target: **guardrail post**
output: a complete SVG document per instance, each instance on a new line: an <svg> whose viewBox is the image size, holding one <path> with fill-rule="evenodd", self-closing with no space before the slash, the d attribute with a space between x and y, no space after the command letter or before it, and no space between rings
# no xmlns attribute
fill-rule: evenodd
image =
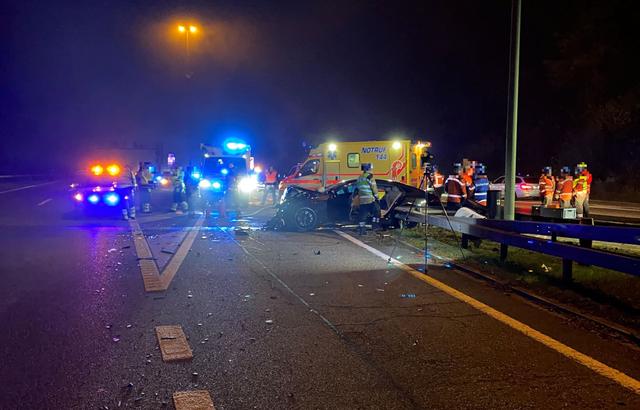
<svg viewBox="0 0 640 410"><path fill-rule="evenodd" d="M563 258L562 261L562 280L565 284L569 284L573 282L572 274L573 262L572 260Z"/></svg>
<svg viewBox="0 0 640 410"><path fill-rule="evenodd" d="M464 249L468 249L469 247L469 237L468 235L463 233L461 236L461 247Z"/></svg>
<svg viewBox="0 0 640 410"><path fill-rule="evenodd" d="M505 262L507 258L508 254L508 245L501 243L500 246L500 262Z"/></svg>

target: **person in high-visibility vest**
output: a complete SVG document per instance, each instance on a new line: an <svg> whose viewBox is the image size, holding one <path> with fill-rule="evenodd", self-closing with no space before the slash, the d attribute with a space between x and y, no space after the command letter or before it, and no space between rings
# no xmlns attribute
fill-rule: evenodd
<svg viewBox="0 0 640 410"><path fill-rule="evenodd" d="M573 195L573 180L570 169L567 165L561 168L561 176L558 180L556 186L556 198L559 199L561 209L562 208L569 208L573 205L571 203Z"/></svg>
<svg viewBox="0 0 640 410"><path fill-rule="evenodd" d="M364 163L361 165L362 173L356 181L356 186L359 204L358 210L359 222L359 235L364 235L366 232L366 221L370 216L375 218L376 212L375 202L378 194L378 191L376 183L371 172L372 168L372 164L368 163Z"/></svg>
<svg viewBox="0 0 640 410"><path fill-rule="evenodd" d="M465 184L467 196L467 199L474 199L475 194L474 175L474 168L470 166L467 168L465 168L462 174L462 179Z"/></svg>
<svg viewBox="0 0 640 410"><path fill-rule="evenodd" d="M184 181L184 177L185 173L182 167L178 167L172 181L173 189L173 201L170 210L174 212L178 211L179 206L183 212L188 212L188 205L185 199L185 193L186 189Z"/></svg>
<svg viewBox="0 0 640 410"><path fill-rule="evenodd" d="M543 206L548 207L553 204L553 199L556 188L555 178L553 177L552 170L551 166L547 166L542 169L541 175L539 179L539 188L541 200Z"/></svg>
<svg viewBox="0 0 640 410"><path fill-rule="evenodd" d="M432 165L432 172L430 176L431 183L434 190L434 194L439 201L441 200L441 197L444 192L444 183L445 179L443 174L439 172L439 167L436 165Z"/></svg>
<svg viewBox="0 0 640 410"><path fill-rule="evenodd" d="M265 205L268 196L271 195L273 205L276 205L277 201L276 188L278 181L278 173L273 166L269 166L264 175L265 180L264 183L265 184L264 189L262 201L261 200L262 205Z"/></svg>
<svg viewBox="0 0 640 410"><path fill-rule="evenodd" d="M474 200L478 203L483 206L487 206L487 198L489 187L489 182L488 178L486 174L486 168L484 164L478 164L475 169L475 175L473 185L475 186L474 195Z"/></svg>
<svg viewBox="0 0 640 410"><path fill-rule="evenodd" d="M580 168L576 168L575 172L576 176L573 181L573 198L576 209L576 213L578 218L584 217L584 204L587 197L588 187L588 179L587 175L583 175Z"/></svg>
<svg viewBox="0 0 640 410"><path fill-rule="evenodd" d="M456 163L454 166L454 173L447 178L445 182L445 189L447 193L447 210L456 211L461 207L463 202L467 200L467 193L466 186L463 175L462 167L460 163Z"/></svg>
<svg viewBox="0 0 640 410"><path fill-rule="evenodd" d="M577 166L580 175L586 177L587 191L586 196L583 203L583 217L588 218L590 213L589 210L589 201L591 189L591 186L593 178L592 174L588 171L586 162L580 162Z"/></svg>
<svg viewBox="0 0 640 410"><path fill-rule="evenodd" d="M149 169L149 163L140 163L138 171L135 176L138 189L140 193L140 202L141 212L146 213L151 213L151 191L152 177L151 173Z"/></svg>

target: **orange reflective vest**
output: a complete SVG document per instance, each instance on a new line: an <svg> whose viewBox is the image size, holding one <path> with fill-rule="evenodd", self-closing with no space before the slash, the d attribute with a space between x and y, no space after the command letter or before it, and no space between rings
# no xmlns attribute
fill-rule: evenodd
<svg viewBox="0 0 640 410"><path fill-rule="evenodd" d="M582 171L581 176L582 176L586 177L587 187L587 193L590 194L592 181L593 179L592 175L589 171L585 169L586 170Z"/></svg>
<svg viewBox="0 0 640 410"><path fill-rule="evenodd" d="M267 171L265 175L265 183L268 184L272 185L276 183L277 181L277 172L274 170L273 172L269 172Z"/></svg>
<svg viewBox="0 0 640 410"><path fill-rule="evenodd" d="M553 177L552 176L544 175L545 174L541 175L539 181L539 185L540 195L543 196L553 195L553 194L555 190L555 181Z"/></svg>
<svg viewBox="0 0 640 410"><path fill-rule="evenodd" d="M445 182L446 191L448 196L447 197L447 202L460 203L467 198L467 192L465 183L456 176L454 175L450 175Z"/></svg>
<svg viewBox="0 0 640 410"><path fill-rule="evenodd" d="M567 201L572 199L573 195L573 182L572 177L569 176L564 179L561 178L557 183L556 188L556 193L561 200Z"/></svg>
<svg viewBox="0 0 640 410"><path fill-rule="evenodd" d="M581 175L573 181L573 193L576 195L586 195L588 191L588 180L587 176L583 175Z"/></svg>

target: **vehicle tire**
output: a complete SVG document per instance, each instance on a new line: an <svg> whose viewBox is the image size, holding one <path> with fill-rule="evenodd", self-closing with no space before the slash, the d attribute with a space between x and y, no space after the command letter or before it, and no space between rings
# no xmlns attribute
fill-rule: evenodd
<svg viewBox="0 0 640 410"><path fill-rule="evenodd" d="M316 228L318 224L318 216L316 211L311 208L307 207L302 207L297 209L291 218L290 224L287 224L298 231L303 232L312 230Z"/></svg>

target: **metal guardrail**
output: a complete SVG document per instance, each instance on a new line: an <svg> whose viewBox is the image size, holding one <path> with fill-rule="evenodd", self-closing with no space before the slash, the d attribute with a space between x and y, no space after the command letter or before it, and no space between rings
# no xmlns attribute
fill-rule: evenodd
<svg viewBox="0 0 640 410"><path fill-rule="evenodd" d="M563 281L572 282L573 262L601 267L625 273L636 276L640 276L640 258L591 249L590 242L594 240L608 242L635 244L640 244L640 228L604 227L574 224L528 222L448 217L441 215L433 215L429 213L428 224L446 229L451 229L462 234L463 247L470 238L485 239L500 243L500 258L502 262L507 259L508 247L512 246L540 253L562 258L563 272ZM417 223L424 223L425 219L424 213L415 210L407 217L408 210L399 209L395 217ZM581 246L557 242L556 237L576 238L581 240ZM550 236L548 240L525 235L532 234Z"/></svg>

